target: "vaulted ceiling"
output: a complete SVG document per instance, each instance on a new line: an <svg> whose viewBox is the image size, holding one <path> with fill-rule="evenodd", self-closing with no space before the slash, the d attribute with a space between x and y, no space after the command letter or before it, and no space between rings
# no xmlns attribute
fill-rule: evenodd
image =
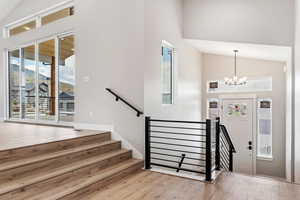
<svg viewBox="0 0 300 200"><path fill-rule="evenodd" d="M24 0L0 0L0 21L4 19L9 13L13 11L13 10L19 3L23 1Z"/></svg>

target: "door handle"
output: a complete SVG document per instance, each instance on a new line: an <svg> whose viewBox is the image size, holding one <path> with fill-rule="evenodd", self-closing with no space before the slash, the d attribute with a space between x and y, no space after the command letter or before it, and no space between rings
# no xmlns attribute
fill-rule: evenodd
<svg viewBox="0 0 300 200"><path fill-rule="evenodd" d="M252 146L250 144L248 147L249 150L252 150Z"/></svg>

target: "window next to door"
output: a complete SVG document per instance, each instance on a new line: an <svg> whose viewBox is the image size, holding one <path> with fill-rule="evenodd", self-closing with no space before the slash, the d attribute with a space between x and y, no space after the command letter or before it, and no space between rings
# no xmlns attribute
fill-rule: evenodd
<svg viewBox="0 0 300 200"><path fill-rule="evenodd" d="M56 36L40 42L37 41L27 46L13 50L8 51L8 116L9 120L22 120L38 122L38 121L49 122L73 122L74 110L75 65L74 42L74 35L66 35L64 36Z"/></svg>
<svg viewBox="0 0 300 200"><path fill-rule="evenodd" d="M258 122L258 136L257 141L258 139L257 146L257 157L260 159L271 160L273 159L272 152L272 100L270 99L259 99L258 102L257 116Z"/></svg>

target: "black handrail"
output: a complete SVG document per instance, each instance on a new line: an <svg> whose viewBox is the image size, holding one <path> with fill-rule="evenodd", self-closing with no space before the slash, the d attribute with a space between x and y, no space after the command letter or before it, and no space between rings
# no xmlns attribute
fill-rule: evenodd
<svg viewBox="0 0 300 200"><path fill-rule="evenodd" d="M226 128L224 125L220 125L221 128L226 140L230 147L233 153L236 153L236 151L232 141Z"/></svg>
<svg viewBox="0 0 300 200"><path fill-rule="evenodd" d="M136 108L124 99L110 89L108 88L106 88L107 91L116 97L116 101L119 101L120 100L132 109L137 112L137 117L139 117L144 114L144 113Z"/></svg>

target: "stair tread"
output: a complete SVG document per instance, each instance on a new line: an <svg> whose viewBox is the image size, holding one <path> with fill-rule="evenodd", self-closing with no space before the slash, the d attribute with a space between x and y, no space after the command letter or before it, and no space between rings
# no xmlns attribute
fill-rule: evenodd
<svg viewBox="0 0 300 200"><path fill-rule="evenodd" d="M130 152L132 150L123 149L119 149L121 150L116 150L96 156L95 156L78 161L71 163L66 164L56 168L54 168L50 171L45 172L35 173L31 176L25 177L21 179L17 180L10 181L1 185L0 191L0 195L6 193L10 192L17 189L36 183L67 173L93 164L96 163L103 161L115 156Z"/></svg>
<svg viewBox="0 0 300 200"><path fill-rule="evenodd" d="M108 141L91 144L85 145L81 145L81 146L69 149L63 150L58 151L40 155L28 158L21 159L0 164L0 171L8 170L11 169L24 166L30 164L46 160L55 158L73 153L79 152L91 149L109 144L111 144L119 142L120 141L115 141L112 140Z"/></svg>
<svg viewBox="0 0 300 200"><path fill-rule="evenodd" d="M28 200L39 200L43 199L52 200L56 200L73 193L80 189L91 185L99 181L103 180L112 176L122 171L134 166L142 163L143 161L141 160L132 158L132 159L127 160L104 169L100 171L95 174L92 174L87 176L81 177L66 184L64 184L64 187L56 187L43 193L39 194L35 196L31 196Z"/></svg>

